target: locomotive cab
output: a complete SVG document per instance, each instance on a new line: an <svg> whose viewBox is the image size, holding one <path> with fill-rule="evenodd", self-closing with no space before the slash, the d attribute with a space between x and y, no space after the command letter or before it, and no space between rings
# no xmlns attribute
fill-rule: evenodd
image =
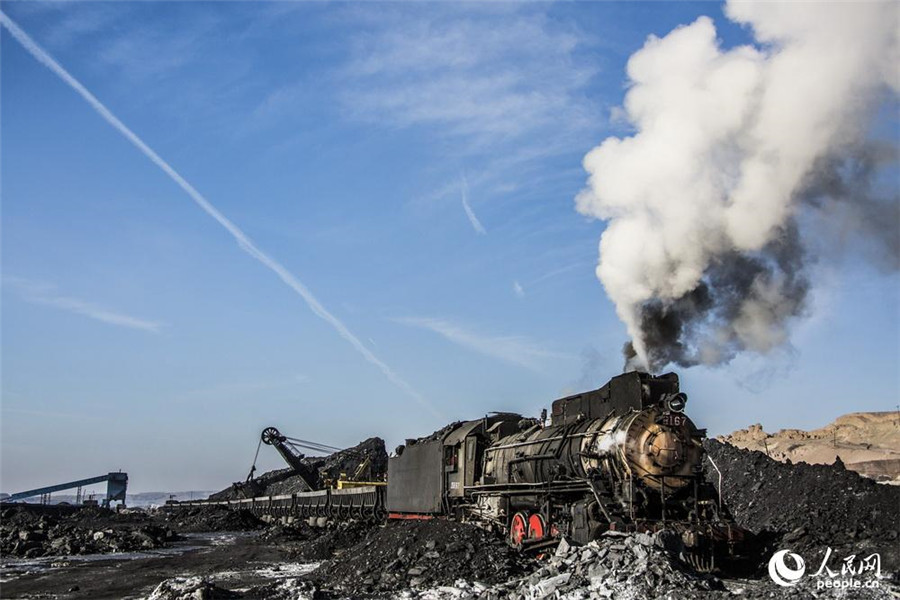
<svg viewBox="0 0 900 600"><path fill-rule="evenodd" d="M387 510L398 518L444 515L452 513L452 504L457 503L465 497L466 490L480 481L483 470L484 451L494 437L517 429L524 417L515 413L494 413L481 419L455 423L423 439L411 440L394 456L389 458L388 469L389 488L387 498Z"/></svg>

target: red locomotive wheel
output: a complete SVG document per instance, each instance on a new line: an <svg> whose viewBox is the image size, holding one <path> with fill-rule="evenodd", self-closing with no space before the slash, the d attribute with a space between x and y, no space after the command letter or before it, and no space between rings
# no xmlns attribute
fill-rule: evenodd
<svg viewBox="0 0 900 600"><path fill-rule="evenodd" d="M516 513L513 517L510 526L510 541L512 545L516 546L520 545L525 538L528 530L525 517L522 513Z"/></svg>
<svg viewBox="0 0 900 600"><path fill-rule="evenodd" d="M528 539L539 539L544 537L546 529L544 518L539 514L533 514L529 517L528 524Z"/></svg>

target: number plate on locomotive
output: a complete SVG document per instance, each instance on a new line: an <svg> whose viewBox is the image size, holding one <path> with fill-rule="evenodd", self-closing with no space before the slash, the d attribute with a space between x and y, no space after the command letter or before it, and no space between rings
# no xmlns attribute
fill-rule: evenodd
<svg viewBox="0 0 900 600"><path fill-rule="evenodd" d="M661 418L661 424L674 427L679 427L684 425L687 421L687 417L683 415L675 413L664 413Z"/></svg>

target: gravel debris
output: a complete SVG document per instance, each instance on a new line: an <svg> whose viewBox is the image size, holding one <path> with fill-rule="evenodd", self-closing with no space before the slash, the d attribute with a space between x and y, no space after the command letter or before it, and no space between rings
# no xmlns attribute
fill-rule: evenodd
<svg viewBox="0 0 900 600"><path fill-rule="evenodd" d="M721 581L710 575L697 575L682 566L674 549L678 545L670 533L646 534L629 534L608 532L599 539L582 546L571 545L564 539L551 558L530 575L475 593L473 597L491 599L533 600L547 598L575 600L591 598L615 598L619 600L637 600L663 598L691 598L710 597L710 593L725 590Z"/></svg>

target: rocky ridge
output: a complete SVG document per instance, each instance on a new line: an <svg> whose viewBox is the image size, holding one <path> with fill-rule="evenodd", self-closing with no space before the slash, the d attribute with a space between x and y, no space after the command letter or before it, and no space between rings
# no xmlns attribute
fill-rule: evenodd
<svg viewBox="0 0 900 600"><path fill-rule="evenodd" d="M900 412L859 412L843 415L824 427L807 431L796 429L783 429L774 433L767 433L761 424L755 424L727 435L721 436L717 440L729 443L740 448L759 451L776 460L817 464L832 464L839 456L848 469L882 482L900 483Z"/></svg>

